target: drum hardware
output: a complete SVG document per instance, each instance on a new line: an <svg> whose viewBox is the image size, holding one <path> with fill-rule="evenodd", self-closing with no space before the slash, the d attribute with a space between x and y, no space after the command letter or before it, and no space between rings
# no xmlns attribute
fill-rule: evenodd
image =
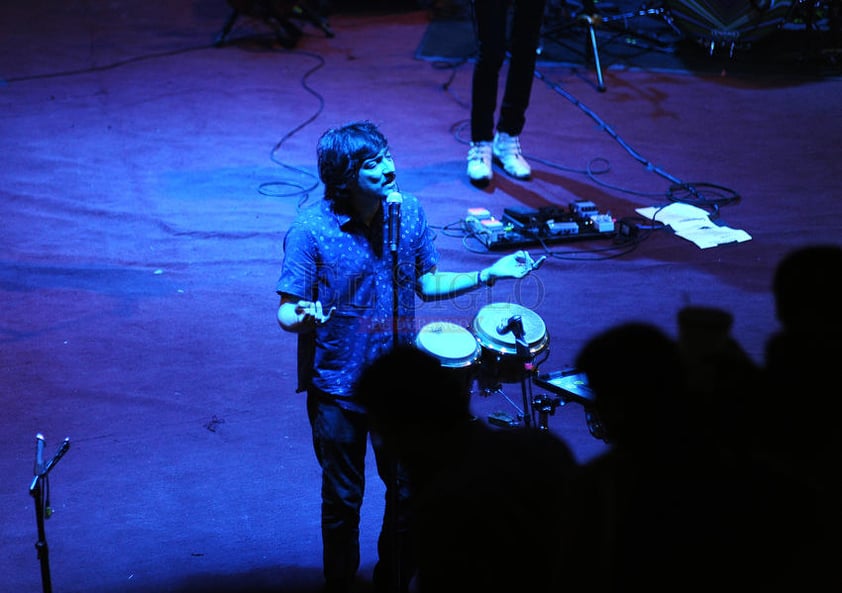
<svg viewBox="0 0 842 593"><path fill-rule="evenodd" d="M546 350L549 344L549 337L545 323L537 314L525 307L507 302L499 302L487 305L481 308L472 321L471 327L482 349L482 353L478 380L481 388L486 391L493 391L499 389L502 383L520 383L526 370L528 375L536 366L534 362L535 357Z"/></svg>
<svg viewBox="0 0 842 593"><path fill-rule="evenodd" d="M516 304L502 302L487 305L481 308L468 328L451 322L437 321L425 324L414 338L416 347L438 359L441 366L456 376L465 388L466 398L473 394L475 381L481 396L500 395L517 411L516 416L499 410L488 416L489 423L503 427L512 427L521 424L545 429L548 415L560 404L544 395L532 398L532 380L537 375L540 364L548 357L549 336L544 322L535 312ZM502 390L505 383L520 383L523 402L520 406Z"/></svg>
<svg viewBox="0 0 842 593"><path fill-rule="evenodd" d="M602 423L601 419L595 409L591 408L585 408L585 417L587 426L592 436L605 442L609 442L608 436Z"/></svg>
<svg viewBox="0 0 842 593"><path fill-rule="evenodd" d="M549 430L548 420L558 407L564 406L573 401L578 401L572 395L562 391L565 395L538 394L531 399L531 410L533 415L537 417L536 428L540 430ZM593 406L585 403L585 418L590 434L596 438L607 441L601 421ZM514 427L520 424L524 419L523 413L519 411L517 419L502 411L496 411L488 415L488 420L491 424L502 427ZM536 385L546 385L546 381L541 378L549 375L539 375L532 378ZM501 391L496 392L504 396L512 406L519 410L516 405ZM558 388L552 386L551 391L559 392Z"/></svg>
<svg viewBox="0 0 842 593"><path fill-rule="evenodd" d="M497 333L502 336L511 333L514 337L516 348L516 360L522 361L522 366L520 382L521 382L524 411L529 410L530 401L527 387L530 385L528 378L528 373L532 367L531 362L533 358L528 344L525 339L525 332L521 315L516 314L511 316L507 321L501 322L497 329ZM523 418L525 424L528 428L532 423L532 414L524 413Z"/></svg>
<svg viewBox="0 0 842 593"><path fill-rule="evenodd" d="M735 3L728 0L670 0L670 13L677 26L685 33L685 37L706 48L711 57L717 49L727 49L728 57L733 58L737 48L749 48L754 41L780 28L790 17L793 0L767 0Z"/></svg>
<svg viewBox="0 0 842 593"><path fill-rule="evenodd" d="M644 49L649 49L671 53L675 52L674 43L682 37L680 30L676 27L666 8L659 5L650 8L646 2L642 3L638 9L618 14L599 14L595 0L583 0L580 11L575 7L571 8L569 0L560 0L561 8L555 8L564 22L561 26L545 28L542 36L551 38L558 35L573 26L584 26L587 33L586 58L592 62L597 78L597 90L603 93L606 89L600 60L596 30L598 25L605 25L608 29L619 30L627 44ZM633 31L628 27L629 20L644 16L652 16L661 18L675 34L675 38L664 41L642 31ZM552 11L554 2L548 7L548 11Z"/></svg>
<svg viewBox="0 0 842 593"><path fill-rule="evenodd" d="M329 26L325 18L313 7L306 2L299 2L287 0L228 0L232 10L222 29L214 41L215 47L221 47L227 42L228 36L238 18L242 16L263 20L265 24L272 29L279 44L286 49L291 49L295 47L303 33L301 29L294 21L298 20L305 21L318 28L329 38L333 38L335 34Z"/></svg>
<svg viewBox="0 0 842 593"><path fill-rule="evenodd" d="M548 417L554 414L556 408L565 404L564 400L558 396L551 396L547 394L539 394L532 399L532 409L537 410L538 418L538 423L537 428L540 430L548 430Z"/></svg>
<svg viewBox="0 0 842 593"><path fill-rule="evenodd" d="M522 413L516 419L504 412L500 411L495 411L488 415L488 420L490 424L502 427L510 428L518 426L522 419Z"/></svg>
<svg viewBox="0 0 842 593"><path fill-rule="evenodd" d="M842 51L842 2L838 0L793 0L792 8L786 19L793 29L800 29L804 31L803 48L803 58L816 58L826 61L832 66L838 66L840 55Z"/></svg>
<svg viewBox="0 0 842 593"><path fill-rule="evenodd" d="M561 401L556 406L573 402L582 405L584 409L586 423L590 433L593 437L607 442L607 437L601 420L595 408L594 395L588 384L587 376L576 368L566 368L562 370L539 374L534 380L537 385L555 393Z"/></svg>
<svg viewBox="0 0 842 593"><path fill-rule="evenodd" d="M541 395L528 399L532 391L526 388L532 385L529 381L529 376L534 369L533 358L525 338L525 333L521 315L514 315L497 327L497 334L504 335L511 332L514 337L517 348L517 358L524 361L523 374L521 381L525 410L527 406L531 413L522 417L527 427L535 420L534 416L537 410L538 416L538 422L536 426L539 430L548 430L548 416L554 413L555 408L562 402L560 397L553 398L547 395Z"/></svg>
<svg viewBox="0 0 842 593"><path fill-rule="evenodd" d="M510 426L522 422L528 427L536 424L535 411L532 406L531 378L536 374L540 363L535 360L544 352L544 361L548 355L549 336L543 320L534 312L522 306L504 302L490 304L482 307L473 320L472 327L482 350L478 379L481 394L486 395L498 394L504 397L517 411L517 421L502 413L489 418L490 423L502 426ZM504 393L501 386L506 383L517 383L521 384L522 402L520 407Z"/></svg>
<svg viewBox="0 0 842 593"><path fill-rule="evenodd" d="M466 395L470 396L478 365L480 361L481 347L475 336L466 328L454 323L443 321L427 323L418 333L415 340L416 347L437 358L441 366L457 377L465 387Z"/></svg>

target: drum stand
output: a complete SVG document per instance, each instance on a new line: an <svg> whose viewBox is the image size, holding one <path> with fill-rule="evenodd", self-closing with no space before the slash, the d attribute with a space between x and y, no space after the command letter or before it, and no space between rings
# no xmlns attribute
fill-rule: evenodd
<svg viewBox="0 0 842 593"><path fill-rule="evenodd" d="M540 430L548 430L548 417L561 402L561 398L553 398L546 396L531 397L531 378L535 371L534 358L526 341L522 319L521 315L513 315L507 322L498 328L498 333L502 335L511 332L515 339L517 360L522 361L521 377L520 379L523 403L522 418L526 427L534 426ZM535 413L538 409L538 422L535 426Z"/></svg>
<svg viewBox="0 0 842 593"><path fill-rule="evenodd" d="M532 385L531 378L534 372L533 358L528 354L524 363L523 374L520 381L521 385L524 409L522 410L503 392L499 385L493 390L486 389L489 394L493 392L502 395L518 412L518 419L523 421L526 427L534 427L539 430L549 430L548 421L549 416L554 414L556 408L567 403L563 398L546 394L540 394L533 397L531 389ZM495 412L489 416L489 421L493 424L504 427L514 427L518 423L502 412Z"/></svg>
<svg viewBox="0 0 842 593"><path fill-rule="evenodd" d="M61 446L54 456L45 464L43 460L44 437L39 432L36 436L36 458L34 472L35 476L30 486L29 490L35 501L35 507L37 523L38 540L35 545L41 569L43 593L51 593L52 589L49 562L49 556L44 523L52 514L52 509L49 504L49 491L48 474L69 448L69 439L65 439Z"/></svg>
<svg viewBox="0 0 842 593"><path fill-rule="evenodd" d="M554 397L547 394L542 394L532 398L532 409L538 411L538 421L537 428L544 431L549 430L548 421L548 417L554 414L556 408L565 403L561 397L556 396Z"/></svg>
<svg viewBox="0 0 842 593"><path fill-rule="evenodd" d="M535 405L544 409L550 406L549 413L553 412L555 407L572 402L582 405L584 409L586 424L592 436L608 443L608 438L594 403L594 395L588 384L586 375L574 368L568 368L563 370L540 374L533 379L537 385L544 388L558 396L557 400L553 399L549 401L541 400Z"/></svg>

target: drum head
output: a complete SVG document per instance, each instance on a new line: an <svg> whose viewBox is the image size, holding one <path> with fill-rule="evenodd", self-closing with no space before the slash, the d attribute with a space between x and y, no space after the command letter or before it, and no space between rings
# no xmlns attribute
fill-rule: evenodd
<svg viewBox="0 0 842 593"><path fill-rule="evenodd" d="M492 303L481 308L473 321L473 328L480 343L484 347L494 351L506 354L517 354L516 338L513 332L509 331L502 334L498 333L499 328L506 325L513 316L520 316L524 331L524 339L529 346L530 351L533 355L543 350L549 342L545 323L538 314L520 305L508 303Z"/></svg>
<svg viewBox="0 0 842 593"><path fill-rule="evenodd" d="M449 367L459 367L470 366L478 360L480 352L480 347L474 335L467 329L456 324L448 322L435 322L425 325L419 332L416 339L416 347L438 358L442 366Z"/></svg>

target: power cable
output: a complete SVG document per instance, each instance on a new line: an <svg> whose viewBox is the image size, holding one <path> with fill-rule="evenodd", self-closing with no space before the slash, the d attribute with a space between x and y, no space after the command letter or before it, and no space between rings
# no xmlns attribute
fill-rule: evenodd
<svg viewBox="0 0 842 593"><path fill-rule="evenodd" d="M710 209L714 217L718 216L719 210L722 206L737 203L741 198L735 191L720 185L704 182L687 182L678 178L659 167L643 156L627 143L617 132L581 101L558 84L549 80L540 70L535 69L535 77L548 85L551 89L565 98L572 103L592 119L604 131L635 159L646 167L646 169L670 181L671 185L665 195L670 202L683 202ZM608 186L589 173L588 177L600 185ZM620 189L614 185L612 189ZM708 194L704 193L707 188Z"/></svg>
<svg viewBox="0 0 842 593"><path fill-rule="evenodd" d="M281 166L310 180L309 184L305 185L296 181L277 181L261 183L258 190L263 195L275 197L285 197L300 196L297 208L299 209L308 201L310 192L319 186L319 179L311 172L286 164L277 158L277 154L284 143L294 135L317 119L323 111L325 102L323 97L311 87L307 83L308 78L324 66L325 60L321 55L302 51L294 51L293 53L313 58L317 63L301 77L301 86L318 101L318 107L312 115L300 124L285 134L274 146L270 152L270 160ZM293 187L292 191L285 192L269 190L280 187Z"/></svg>

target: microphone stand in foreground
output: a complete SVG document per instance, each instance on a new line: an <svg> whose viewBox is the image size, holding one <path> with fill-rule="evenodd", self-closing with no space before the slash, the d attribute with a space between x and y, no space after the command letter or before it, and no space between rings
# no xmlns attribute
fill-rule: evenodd
<svg viewBox="0 0 842 593"><path fill-rule="evenodd" d="M44 523L52 514L52 509L49 505L49 488L48 475L51 470L68 450L70 445L69 437L65 439L56 453L48 462L44 463L43 458L43 451L45 443L43 435L39 433L36 436L36 458L34 470L34 477L29 489L35 501L38 536L38 540L35 545L40 563L43 589L43 593L51 593L52 589L49 562L49 556Z"/></svg>
<svg viewBox="0 0 842 593"><path fill-rule="evenodd" d="M400 222L402 197L400 193L393 192L388 195L386 202L386 211L388 230L388 245L391 256L392 300L392 328L393 346L398 346L399 342L399 268L398 245L400 233Z"/></svg>
<svg viewBox="0 0 842 593"><path fill-rule="evenodd" d="M386 205L388 243L391 259L392 311L392 344L395 349L400 343L400 310L399 305L400 293L399 260L398 246L400 233L400 222L402 195L398 192L392 192L387 196ZM391 546L393 555L391 568L392 590L396 593L400 593L402 589L402 550L400 518L402 514L400 510L401 502L400 492L401 482L399 475L399 464L393 452L389 451L390 462L391 482L390 494L386 503L389 510L387 514L389 532L392 539Z"/></svg>

